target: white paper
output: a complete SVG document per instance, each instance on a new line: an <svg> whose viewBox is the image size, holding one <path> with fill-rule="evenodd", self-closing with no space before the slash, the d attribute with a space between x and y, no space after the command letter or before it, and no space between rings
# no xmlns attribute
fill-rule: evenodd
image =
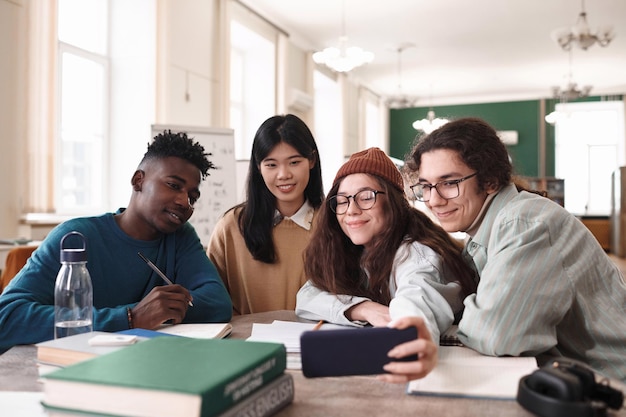
<svg viewBox="0 0 626 417"><path fill-rule="evenodd" d="M317 323L293 322L275 320L272 324L254 323L253 325L251 335L247 340L255 341L281 343L285 345L287 353L300 353L300 337L303 332L312 330ZM345 326L325 323L318 331L345 328Z"/></svg>
<svg viewBox="0 0 626 417"><path fill-rule="evenodd" d="M232 325L229 323L180 323L182 324L170 325L165 325L155 330L163 333L194 338L201 338L205 339L220 338L226 337L232 330Z"/></svg>
<svg viewBox="0 0 626 417"><path fill-rule="evenodd" d="M0 391L0 410L2 410L2 415L5 415L13 417L46 417L47 415L41 403L43 399L43 392L22 392Z"/></svg>
<svg viewBox="0 0 626 417"><path fill-rule="evenodd" d="M536 359L532 357L495 357L483 355L466 347L439 346L439 360L434 370L424 378L412 381L408 384L407 393L421 395L435 395L459 397L471 397L509 399L515 399L517 394L519 380L537 369Z"/></svg>

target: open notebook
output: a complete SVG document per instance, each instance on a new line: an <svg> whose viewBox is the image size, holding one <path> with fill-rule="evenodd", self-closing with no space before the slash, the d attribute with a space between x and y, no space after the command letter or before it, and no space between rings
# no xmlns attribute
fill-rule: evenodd
<svg viewBox="0 0 626 417"><path fill-rule="evenodd" d="M229 323L181 323L183 324L171 325L163 325L156 330L160 332L180 336L198 338L223 338L229 335L232 331L232 325Z"/></svg>
<svg viewBox="0 0 626 417"><path fill-rule="evenodd" d="M317 323L297 322L274 320L271 324L257 323L253 324L251 335L247 340L252 341L274 342L284 344L288 353L300 353L300 337L303 332L313 330ZM346 326L324 323L320 330L328 330L333 329L346 328Z"/></svg>
<svg viewBox="0 0 626 417"><path fill-rule="evenodd" d="M247 340L252 341L281 343L285 346L287 353L287 369L294 370L302 369L300 353L300 337L303 332L313 330L317 323L303 322L294 322L275 320L271 324L259 323L254 323L252 328L251 335ZM346 328L346 326L325 323L320 327L320 331L341 328Z"/></svg>
<svg viewBox="0 0 626 417"><path fill-rule="evenodd" d="M537 369L537 364L534 357L495 357L483 355L467 347L453 346L440 346L438 354L439 359L435 368L424 378L412 381L407 385L407 393L417 395L430 395L456 397L468 397L512 400L516 398L519 381L522 377L531 373Z"/></svg>

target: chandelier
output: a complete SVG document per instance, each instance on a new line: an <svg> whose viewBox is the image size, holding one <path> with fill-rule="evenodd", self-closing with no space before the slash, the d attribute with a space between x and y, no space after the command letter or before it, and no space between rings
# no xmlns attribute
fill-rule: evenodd
<svg viewBox="0 0 626 417"><path fill-rule="evenodd" d="M412 43L406 42L398 45L393 49L398 53L397 71L398 81L397 88L398 92L396 96L391 97L387 99L387 104L390 109L400 109L414 107L417 100L416 98L412 98L402 93L402 74L401 55L404 50L411 48L416 45Z"/></svg>
<svg viewBox="0 0 626 417"><path fill-rule="evenodd" d="M558 86L552 87L553 98L558 99L562 102L565 102L580 98L588 97L589 94L593 86L587 85L580 89L577 88L577 83L569 82L566 88L562 89Z"/></svg>
<svg viewBox="0 0 626 417"><path fill-rule="evenodd" d="M564 104L574 99L587 97L592 87L590 86L585 86L581 89L577 89L577 84L570 82L565 90L558 87L553 87L553 98L559 99L559 104ZM556 110L556 109L549 114L545 116L545 121L550 124L554 125L569 117L569 113L566 111Z"/></svg>
<svg viewBox="0 0 626 417"><path fill-rule="evenodd" d="M444 118L439 118L435 116L434 110L430 109L427 114L427 118L415 121L412 125L414 129L423 131L427 134L444 125L450 121Z"/></svg>
<svg viewBox="0 0 626 417"><path fill-rule="evenodd" d="M575 25L570 28L563 28L555 30L552 35L555 41L565 50L570 50L575 43L581 49L586 50L596 43L603 47L607 46L611 42L614 37L612 27L608 26L604 27L597 31L591 31L587 22L584 4L584 0L581 0L582 4L582 9Z"/></svg>
<svg viewBox="0 0 626 417"><path fill-rule="evenodd" d="M374 54L356 46L348 46L348 39L345 28L345 0L342 4L342 29L338 47L328 47L321 51L315 52L312 57L317 64L324 64L334 71L339 72L348 72L359 66L372 62L374 58Z"/></svg>
<svg viewBox="0 0 626 417"><path fill-rule="evenodd" d="M558 86L552 87L552 97L559 100L560 103L567 103L567 102L575 99L587 97L593 87L589 85L584 86L581 90L577 88L577 83L572 81L572 52L570 48L569 53L569 65L568 82L566 87L562 89ZM564 112L555 110L546 116L545 117L546 122L553 125L568 116Z"/></svg>

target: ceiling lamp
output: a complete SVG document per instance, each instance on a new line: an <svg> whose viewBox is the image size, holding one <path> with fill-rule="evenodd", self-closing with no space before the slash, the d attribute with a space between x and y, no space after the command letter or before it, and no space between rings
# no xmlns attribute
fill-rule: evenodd
<svg viewBox="0 0 626 417"><path fill-rule="evenodd" d="M548 124L553 125L559 124L570 116L569 115L568 113L563 111L556 110L545 116L545 120Z"/></svg>
<svg viewBox="0 0 626 417"><path fill-rule="evenodd" d="M334 71L339 72L348 72L359 66L372 62L374 58L374 53L366 51L359 47L353 46L348 46L348 39L346 35L345 24L345 0L342 5L342 29L338 47L329 47L313 54L313 60L318 64L324 64Z"/></svg>
<svg viewBox="0 0 626 417"><path fill-rule="evenodd" d="M427 134L444 125L450 121L444 118L436 118L434 110L430 109L427 114L427 118L415 121L412 125L414 129L423 131Z"/></svg>
<svg viewBox="0 0 626 417"><path fill-rule="evenodd" d="M593 87L589 85L585 86L581 89L577 89L577 84L573 82L569 82L566 88L562 89L560 87L556 86L552 88L553 98L559 99L561 102L565 102L580 98L588 97L589 94L592 88Z"/></svg>
<svg viewBox="0 0 626 417"><path fill-rule="evenodd" d="M588 96L593 86L587 85L580 89L577 88L577 83L572 81L572 52L570 48L569 53L569 65L568 82L566 88L562 89L558 86L552 87L552 97L559 100L560 103L566 103L569 101ZM553 125L557 123L568 115L561 111L556 110L545 116L546 122Z"/></svg>
<svg viewBox="0 0 626 417"><path fill-rule="evenodd" d="M414 107L418 99L409 97L402 93L402 73L401 56L403 51L416 45L412 43L406 42L398 45L394 48L398 55L397 72L398 80L397 89L398 91L396 96L391 97L387 99L387 104L390 109L400 109Z"/></svg>
<svg viewBox="0 0 626 417"><path fill-rule="evenodd" d="M558 29L553 32L552 36L564 50L570 50L574 43L581 49L585 50L596 43L603 47L607 46L611 42L614 37L612 27L608 26L602 28L598 31L591 31L587 22L584 4L584 0L582 0L582 10L579 15L576 25L570 28L566 28Z"/></svg>
<svg viewBox="0 0 626 417"><path fill-rule="evenodd" d="M570 82L566 89L561 90L559 87L553 87L553 98L559 99L559 103L563 104L575 99L587 97L592 87L590 86L585 86L581 89L577 89L577 84ZM545 121L550 124L554 125L569 117L569 113L559 110L556 110L545 116Z"/></svg>

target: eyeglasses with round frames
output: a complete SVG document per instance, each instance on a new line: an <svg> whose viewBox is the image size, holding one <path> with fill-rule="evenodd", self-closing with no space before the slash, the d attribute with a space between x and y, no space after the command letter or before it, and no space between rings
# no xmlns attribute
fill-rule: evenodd
<svg viewBox="0 0 626 417"><path fill-rule="evenodd" d="M350 198L352 198L357 207L361 210L369 210L376 204L376 198L378 194L386 194L382 191L372 190L362 190L350 196L340 195L336 195L329 198L329 207L335 214L342 215L346 213L350 204Z"/></svg>
<svg viewBox="0 0 626 417"><path fill-rule="evenodd" d="M410 187L416 199L422 202L427 202L430 200L433 188L435 189L441 198L447 200L455 198L459 196L459 183L469 179L477 175L478 171L474 173L459 179L441 181L433 185L420 183L412 185Z"/></svg>

